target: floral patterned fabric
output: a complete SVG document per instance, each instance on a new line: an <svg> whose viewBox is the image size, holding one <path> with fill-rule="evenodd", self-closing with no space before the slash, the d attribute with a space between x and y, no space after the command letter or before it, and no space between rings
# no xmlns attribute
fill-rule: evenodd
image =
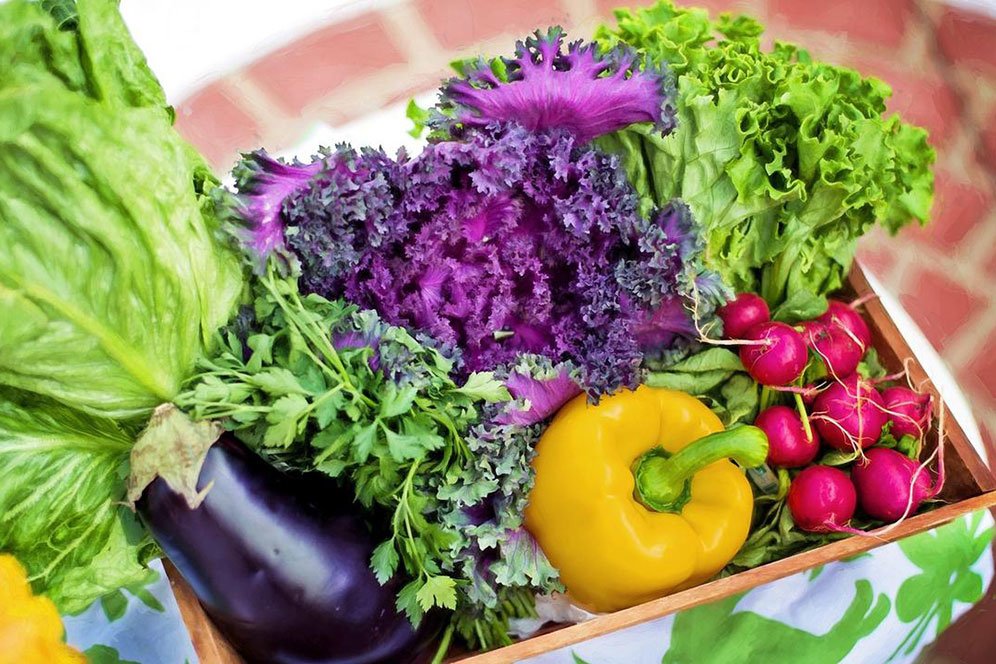
<svg viewBox="0 0 996 664"><path fill-rule="evenodd" d="M897 663L913 662L924 647L982 596L993 577L992 539L995 531L991 515L985 511L967 515L939 528L872 551L761 586L743 594L666 617L527 660L529 664L713 664L729 664L738 662ZM149 586L127 590L111 596L79 616L65 618L69 643L87 652L94 664L194 664L197 660L161 566L156 565L157 580Z"/></svg>

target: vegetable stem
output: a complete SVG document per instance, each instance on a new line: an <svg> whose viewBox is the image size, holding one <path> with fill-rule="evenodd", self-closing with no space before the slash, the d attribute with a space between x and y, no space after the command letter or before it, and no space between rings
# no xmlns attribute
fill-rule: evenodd
<svg viewBox="0 0 996 664"><path fill-rule="evenodd" d="M454 625L451 621L444 632L441 640L434 656L430 664L441 664L445 658L448 652L454 629Z"/></svg>
<svg viewBox="0 0 996 664"><path fill-rule="evenodd" d="M812 442L813 438L813 434L807 411L806 410L802 395L795 391L794 396L795 403L803 425L807 441Z"/></svg>
<svg viewBox="0 0 996 664"><path fill-rule="evenodd" d="M772 397L774 396L774 391L767 386L762 386L760 395L759 406L759 410L763 411L768 408L771 404Z"/></svg>
<svg viewBox="0 0 996 664"><path fill-rule="evenodd" d="M732 459L745 468L760 466L766 459L768 447L767 437L761 429L753 426L741 426L732 429L711 434L694 441L674 454L668 454L659 449L652 450L639 459L634 473L636 481L635 492L639 501L654 511L679 513L690 497L688 483L695 474L705 467L722 459Z"/></svg>

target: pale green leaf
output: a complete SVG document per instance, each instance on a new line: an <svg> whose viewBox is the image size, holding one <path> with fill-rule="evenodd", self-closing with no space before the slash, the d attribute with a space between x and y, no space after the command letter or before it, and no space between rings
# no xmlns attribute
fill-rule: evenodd
<svg viewBox="0 0 996 664"><path fill-rule="evenodd" d="M90 416L41 398L0 390L0 551L12 553L27 567L33 588L50 596L64 613L77 613L104 595L123 586L146 582L152 573L143 565L153 548L131 512L121 505L125 492L124 480L132 438L112 422Z"/></svg>
<svg viewBox="0 0 996 664"><path fill-rule="evenodd" d="M421 608L426 611L436 606L453 610L456 606L456 590L454 578L446 576L434 576L427 579L417 593L417 599Z"/></svg>

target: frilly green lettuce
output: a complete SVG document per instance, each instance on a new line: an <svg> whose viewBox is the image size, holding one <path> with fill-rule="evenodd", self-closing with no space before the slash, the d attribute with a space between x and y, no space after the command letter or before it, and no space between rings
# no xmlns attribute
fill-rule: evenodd
<svg viewBox="0 0 996 664"><path fill-rule="evenodd" d="M858 72L813 61L805 50L777 42L771 51L762 51L759 38L764 28L751 18L723 16L712 22L703 10L677 8L665 0L645 10L617 10L617 27L601 27L597 37L604 46L631 45L653 61L665 62L678 77L678 129L664 137L638 124L597 140L600 147L622 155L628 175L640 193L644 210L678 197L686 202L705 231L707 244L706 262L738 291L758 291L773 305L817 299L839 287L853 260L857 239L877 222L893 233L914 218L926 222L932 200L934 151L929 147L925 130L902 123L896 116L882 118L890 88L878 79L861 77Z"/></svg>

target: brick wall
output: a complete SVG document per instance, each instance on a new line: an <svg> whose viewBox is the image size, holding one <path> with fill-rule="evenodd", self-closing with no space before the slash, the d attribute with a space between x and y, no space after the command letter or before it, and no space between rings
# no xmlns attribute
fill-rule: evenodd
<svg viewBox="0 0 996 664"><path fill-rule="evenodd" d="M929 0L837 0L828 3L805 0L689 0L712 10L742 10L761 18L773 37L800 42L821 59L852 66L885 79L896 90L889 108L928 128L938 153L938 197L930 227L904 231L898 241L874 235L864 239L860 256L900 299L954 371L972 403L996 458L996 203L996 19ZM619 4L650 4L636 0L401 0L381 10L371 11L339 24L316 27L315 31L198 91L178 106L178 127L221 169L229 167L238 151L262 145L277 150L297 140L316 120L338 124L434 87L452 59L471 54L508 52L514 40L533 28L559 22L574 36L586 35Z"/></svg>

